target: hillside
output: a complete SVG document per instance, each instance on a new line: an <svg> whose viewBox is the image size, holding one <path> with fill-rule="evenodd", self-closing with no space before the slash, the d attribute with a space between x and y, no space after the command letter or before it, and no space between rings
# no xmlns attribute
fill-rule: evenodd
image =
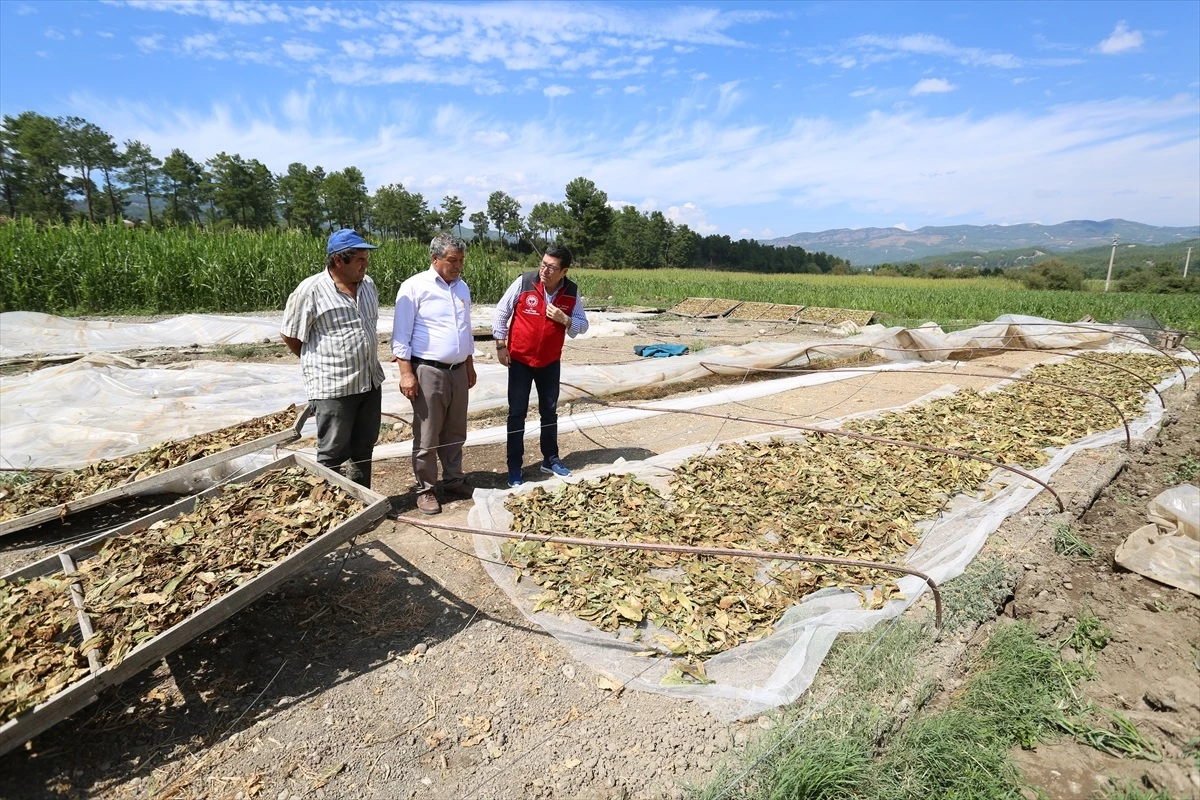
<svg viewBox="0 0 1200 800"><path fill-rule="evenodd" d="M849 260L856 266L916 261L931 256L1010 250L1072 251L1110 245L1112 235L1119 235L1122 243L1140 245L1164 245L1200 237L1200 227L1159 227L1118 219L1101 221L1077 220L1053 225L1041 224L929 226L911 231L895 228L836 229L818 232L803 232L763 242L775 246L798 245L808 250L823 251Z"/></svg>
<svg viewBox="0 0 1200 800"><path fill-rule="evenodd" d="M913 262L923 267L942 265L952 268L973 266L979 269L1029 266L1052 258L1082 268L1089 277L1104 277L1111 253L1111 244L1071 251L1042 248L1026 248L1011 250L999 250L982 253L971 251L959 251L943 255L926 256ZM1200 264L1200 239L1189 239L1176 243L1157 245L1130 244L1123 242L1118 245L1114 261L1114 276L1148 265L1170 263L1181 270L1185 262L1188 247L1192 248L1189 274L1196 272Z"/></svg>

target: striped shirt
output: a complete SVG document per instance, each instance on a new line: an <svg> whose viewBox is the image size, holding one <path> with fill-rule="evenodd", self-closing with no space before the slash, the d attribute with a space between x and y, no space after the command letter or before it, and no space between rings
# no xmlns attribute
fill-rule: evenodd
<svg viewBox="0 0 1200 800"><path fill-rule="evenodd" d="M413 276L402 283L397 294L391 347L394 357L406 361L415 357L455 364L463 362L474 353L474 345L470 316L471 300L468 285L460 278L448 285L431 266L424 272Z"/></svg>
<svg viewBox="0 0 1200 800"><path fill-rule="evenodd" d="M300 358L306 393L309 400L338 398L370 391L382 385L385 376L378 355L377 323L378 319L378 294L373 280L366 275L358 286L356 299L339 291L327 269L301 282L289 297L281 325L281 334L303 341Z"/></svg>

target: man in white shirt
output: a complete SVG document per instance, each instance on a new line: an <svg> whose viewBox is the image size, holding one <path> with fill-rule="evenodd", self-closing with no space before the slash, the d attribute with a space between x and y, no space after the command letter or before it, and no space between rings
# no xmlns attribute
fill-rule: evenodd
<svg viewBox="0 0 1200 800"><path fill-rule="evenodd" d="M366 275L370 250L376 249L350 228L335 231L328 239L326 269L302 281L288 298L281 326L281 338L292 353L300 358L307 397L316 414L318 438L317 461L334 470L341 468L347 477L369 488L371 481L371 457L379 433L381 417L381 391L384 375L378 354L378 294L372 279Z"/></svg>
<svg viewBox="0 0 1200 800"><path fill-rule="evenodd" d="M417 484L417 509L423 514L437 514L442 510L436 493L439 459L442 467L443 493L453 498L469 498L472 493L462 468L462 452L467 430L468 395L477 378L473 362L474 345L470 319L471 300L468 285L461 279L466 247L462 239L450 234L440 234L430 242L431 268L404 281L397 294L391 348L400 369L400 390L413 406L413 469Z"/></svg>

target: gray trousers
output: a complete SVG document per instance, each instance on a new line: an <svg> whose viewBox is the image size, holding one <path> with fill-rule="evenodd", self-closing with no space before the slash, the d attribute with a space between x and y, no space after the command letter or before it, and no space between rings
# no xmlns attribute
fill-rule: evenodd
<svg viewBox="0 0 1200 800"><path fill-rule="evenodd" d="M369 488L371 484L371 461L373 449L380 431L382 387L370 391L338 398L310 401L315 410L318 436L317 462L336 471L340 470L347 478Z"/></svg>
<svg viewBox="0 0 1200 800"><path fill-rule="evenodd" d="M412 400L413 414L413 467L418 493L436 490L439 459L441 463L444 483L450 485L458 484L466 480L462 465L462 450L466 438L469 385L465 366L447 370L424 364L413 365L418 383L417 397Z"/></svg>

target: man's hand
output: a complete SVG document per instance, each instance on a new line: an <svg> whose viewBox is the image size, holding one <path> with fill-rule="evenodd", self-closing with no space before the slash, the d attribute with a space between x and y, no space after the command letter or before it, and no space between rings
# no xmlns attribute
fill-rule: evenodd
<svg viewBox="0 0 1200 800"><path fill-rule="evenodd" d="M418 382L415 373L410 370L401 372L400 389L402 395L411 401L417 397L418 391Z"/></svg>
<svg viewBox="0 0 1200 800"><path fill-rule="evenodd" d="M466 366L468 381L468 388L471 389L476 385L477 379L477 374L473 364L473 357L467 357L465 368Z"/></svg>
<svg viewBox="0 0 1200 800"><path fill-rule="evenodd" d="M552 304L547 304L546 313L546 317L554 322L564 326L569 326L570 322L569 316L559 308Z"/></svg>
<svg viewBox="0 0 1200 800"><path fill-rule="evenodd" d="M301 353L303 343L300 339L291 337L281 333L281 338L292 354L298 357L302 354Z"/></svg>
<svg viewBox="0 0 1200 800"><path fill-rule="evenodd" d="M510 367L511 360L509 352L507 348L502 348L497 350L497 362L506 367Z"/></svg>

